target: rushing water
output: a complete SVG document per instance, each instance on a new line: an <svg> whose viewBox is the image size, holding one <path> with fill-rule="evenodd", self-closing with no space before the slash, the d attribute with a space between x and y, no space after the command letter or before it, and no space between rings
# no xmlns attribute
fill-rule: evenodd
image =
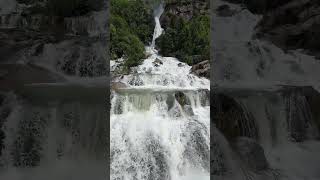
<svg viewBox="0 0 320 180"><path fill-rule="evenodd" d="M274 89L279 84L294 86L309 85L316 89L319 85L318 74L319 63L314 57L306 55L301 51L291 51L285 52L271 43L254 38L255 28L261 17L238 5L220 0L216 0L212 20L215 52L214 70L213 74L217 87L229 89L231 93L223 92L216 97L212 97L212 106L220 107L211 112L212 117L221 116L214 120L212 125L213 129L211 141L213 146L211 157L212 162L211 167L214 179L225 179L290 180L315 180L320 178L318 163L320 162L319 150L320 146L319 139L319 131L315 122L319 120L311 113L317 104L310 104L310 96L301 92L288 90L281 92ZM239 146L241 140L230 140L230 131L223 129L223 123L227 124L228 128L232 128L234 122L239 126L233 129L238 136L245 136L249 138L245 142L256 142L257 146L243 158L240 154L247 151L248 147ZM218 6L228 5L233 14L229 16L219 16L217 12ZM249 167L245 160L252 161L248 164L257 166L266 161L268 166L260 169ZM223 109L227 115L219 112L219 108ZM259 146L263 149L263 153L258 153ZM219 122L219 118L225 120L230 122ZM222 93L229 98L219 97Z"/></svg>
<svg viewBox="0 0 320 180"><path fill-rule="evenodd" d="M111 101L110 144L111 172L110 177L112 180L121 179L132 180L136 179L143 180L170 180L209 179L210 164L210 114L208 101L210 84L209 80L203 78L199 78L189 73L191 67L183 63L172 57L161 57L157 52L154 46L155 39L160 36L163 31L160 24L159 19L163 11L163 7L161 5L155 12L155 21L156 23L153 40L150 47L146 47L146 51L150 56L144 60L143 65L138 66L135 73L124 77L118 80L127 85L127 88L119 89L113 92Z"/></svg>
<svg viewBox="0 0 320 180"><path fill-rule="evenodd" d="M106 40L108 17L107 0L99 11L94 11L82 16L66 17L59 17L59 21L55 21L55 17L48 17L45 11L47 1L34 1L0 0L0 26L3 44L7 44L18 37L24 37L22 41L18 41L5 47L1 45L1 81L0 104L0 180L68 180L73 179L82 180L93 179L98 180L107 179L107 162L106 158L109 133L107 129L109 117L106 108L105 96L108 91L107 63ZM58 40L48 34L52 29L44 30L52 25L60 29L60 36ZM33 7L38 7L39 13L33 14L28 10ZM1 92L8 89L13 92Z"/></svg>
<svg viewBox="0 0 320 180"><path fill-rule="evenodd" d="M51 94L42 93L41 98L35 98L30 96L23 98L12 93L1 94L0 119L0 179L9 180L33 180L48 179L52 180L61 179L88 179L92 178L99 179L105 179L106 174L105 170L106 164L104 157L106 152L106 138L108 134L106 130L107 125L106 122L105 103L101 101L97 102L85 100L80 98L69 100L58 98L53 99L47 97ZM77 94L78 98L82 94ZM56 90L52 89L52 92Z"/></svg>

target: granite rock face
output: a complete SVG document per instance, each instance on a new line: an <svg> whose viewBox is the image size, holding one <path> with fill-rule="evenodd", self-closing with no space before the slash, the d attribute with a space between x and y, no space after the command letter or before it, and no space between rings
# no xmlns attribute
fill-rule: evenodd
<svg viewBox="0 0 320 180"><path fill-rule="evenodd" d="M319 1L308 0L300 1L294 0L296 1L291 1L272 10L265 14L262 20L258 25L258 36L269 39L275 44L285 49L305 49L318 56L319 56L320 40L320 34L319 36L320 28L320 5Z"/></svg>
<svg viewBox="0 0 320 180"><path fill-rule="evenodd" d="M305 49L310 53L319 57L320 37L319 33L320 31L320 2L316 0L243 0L226 0L229 2L242 4L253 13L264 15L257 27L257 37L267 39L284 50L301 49Z"/></svg>
<svg viewBox="0 0 320 180"><path fill-rule="evenodd" d="M210 5L208 0L195 0L197 1L185 0L181 1L177 0L168 0L165 2L166 4L165 10L160 19L160 20L162 27L166 28L170 22L176 18L182 18L186 20L190 20L191 18L200 14L203 15L208 13L209 11L208 10Z"/></svg>
<svg viewBox="0 0 320 180"><path fill-rule="evenodd" d="M209 60L204 60L206 61L203 61L192 66L191 71L192 73L196 74L196 75L201 77L205 77L209 79L210 77L210 64Z"/></svg>

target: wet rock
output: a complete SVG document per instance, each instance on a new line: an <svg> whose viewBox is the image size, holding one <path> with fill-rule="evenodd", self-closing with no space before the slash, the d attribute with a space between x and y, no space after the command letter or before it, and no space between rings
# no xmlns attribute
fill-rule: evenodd
<svg viewBox="0 0 320 180"><path fill-rule="evenodd" d="M121 82L112 82L111 84L111 88L112 90L116 90L120 89L128 87L127 86L127 85Z"/></svg>
<svg viewBox="0 0 320 180"><path fill-rule="evenodd" d="M156 67L158 67L164 63L159 59L157 57L156 60L151 63Z"/></svg>
<svg viewBox="0 0 320 180"><path fill-rule="evenodd" d="M268 169L269 165L265 156L264 151L262 147L258 142L252 139L245 137L239 137L235 139L235 140L232 144L234 150L238 153L242 163L248 167L255 171L260 171Z"/></svg>
<svg viewBox="0 0 320 180"><path fill-rule="evenodd" d="M185 66L183 63L178 63L178 67L182 67Z"/></svg>
<svg viewBox="0 0 320 180"><path fill-rule="evenodd" d="M267 39L279 47L285 50L298 49L305 49L309 53L318 57L319 57L319 46L320 39L319 30L320 18L319 14L320 6L319 1L315 0L283 0L279 1L275 0L226 0L229 2L242 4L252 12L263 15L262 19L257 26L257 37ZM224 13L225 8L222 8Z"/></svg>
<svg viewBox="0 0 320 180"><path fill-rule="evenodd" d="M135 74L135 76L134 74L129 82L130 85L135 86L140 86L144 85L144 83L142 79L141 79L139 75Z"/></svg>
<svg viewBox="0 0 320 180"><path fill-rule="evenodd" d="M189 20L194 16L201 14L203 15L208 13L209 5L208 1L206 0L190 1L186 1L174 0L172 1L167 1L165 2L166 6L164 12L161 17L160 20L162 27L166 28L173 21L179 18L181 18L185 20Z"/></svg>
<svg viewBox="0 0 320 180"><path fill-rule="evenodd" d="M229 5L222 5L220 6L216 9L218 17L219 16L226 17L231 16L235 14L235 10L231 10Z"/></svg>
<svg viewBox="0 0 320 180"><path fill-rule="evenodd" d="M191 104L189 98L182 92L176 92L175 94L175 98L181 106L189 105Z"/></svg>
<svg viewBox="0 0 320 180"><path fill-rule="evenodd" d="M209 79L210 77L210 64L209 60L206 60L192 66L191 71L194 74L201 77L205 77Z"/></svg>

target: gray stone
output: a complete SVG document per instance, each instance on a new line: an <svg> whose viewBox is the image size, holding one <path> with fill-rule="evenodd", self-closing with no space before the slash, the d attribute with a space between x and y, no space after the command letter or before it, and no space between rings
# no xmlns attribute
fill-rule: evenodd
<svg viewBox="0 0 320 180"><path fill-rule="evenodd" d="M210 64L209 60L204 60L206 61L203 61L199 63L192 66L191 71L194 74L201 77L205 77L209 79L210 77Z"/></svg>

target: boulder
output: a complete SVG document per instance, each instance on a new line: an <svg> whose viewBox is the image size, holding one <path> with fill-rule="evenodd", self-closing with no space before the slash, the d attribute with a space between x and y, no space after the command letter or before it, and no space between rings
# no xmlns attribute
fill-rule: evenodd
<svg viewBox="0 0 320 180"><path fill-rule="evenodd" d="M182 63L178 63L178 67L182 67L186 65Z"/></svg>
<svg viewBox="0 0 320 180"><path fill-rule="evenodd" d="M209 60L204 60L206 61L203 61L192 66L191 71L194 74L201 77L205 77L209 79L210 77L210 64Z"/></svg>
<svg viewBox="0 0 320 180"><path fill-rule="evenodd" d="M164 63L158 58L156 58L155 61L152 62L152 64L156 67L158 67Z"/></svg>
<svg viewBox="0 0 320 180"><path fill-rule="evenodd" d="M220 6L216 9L218 17L219 16L226 17L231 16L235 14L235 10L230 9L230 6L225 4L226 5L222 5Z"/></svg>
<svg viewBox="0 0 320 180"><path fill-rule="evenodd" d="M122 89L127 87L127 85L121 82L111 82L111 89L113 90Z"/></svg>
<svg viewBox="0 0 320 180"><path fill-rule="evenodd" d="M261 20L256 27L257 32L256 37L268 40L275 44L277 46L285 50L305 49L307 53L320 58L320 34L318 33L320 30L320 13L319 15L320 8L320 4L318 0L225 0L229 2L241 4L253 13L259 14L263 15ZM217 9L218 15L225 16L231 14L226 4Z"/></svg>
<svg viewBox="0 0 320 180"><path fill-rule="evenodd" d="M201 14L207 14L209 11L209 5L208 0L201 0L195 1L187 0L183 1L179 0L167 0L165 9L160 19L161 24L164 29L171 23L180 18L184 19L185 20L190 20L193 16Z"/></svg>
<svg viewBox="0 0 320 180"><path fill-rule="evenodd" d="M320 36L318 32L320 31L320 13L319 15L320 8L320 4L315 1L309 0L303 1L295 0L291 2L282 6L276 8L264 15L263 18L258 25L258 31L257 36L263 38L270 40L275 44L280 47L284 49L305 49L311 52L319 55L320 45Z"/></svg>
<svg viewBox="0 0 320 180"><path fill-rule="evenodd" d="M180 92L176 92L175 94L175 98L181 106L189 105L191 104L189 99L188 98L184 93L179 91Z"/></svg>

